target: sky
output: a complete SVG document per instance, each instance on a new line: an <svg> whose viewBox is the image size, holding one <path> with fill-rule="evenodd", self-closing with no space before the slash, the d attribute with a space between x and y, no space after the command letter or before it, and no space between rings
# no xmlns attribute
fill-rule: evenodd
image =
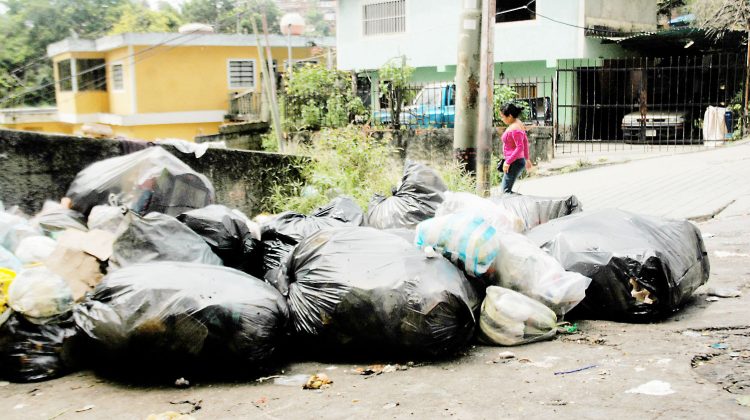
<svg viewBox="0 0 750 420"><path fill-rule="evenodd" d="M173 6L177 8L185 1L183 0L165 0ZM156 8L157 2L158 4L160 0L148 0L151 7L152 8Z"/></svg>

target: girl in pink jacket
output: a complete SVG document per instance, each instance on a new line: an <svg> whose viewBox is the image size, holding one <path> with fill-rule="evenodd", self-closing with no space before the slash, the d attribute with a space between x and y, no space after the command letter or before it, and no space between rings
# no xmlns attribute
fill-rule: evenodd
<svg viewBox="0 0 750 420"><path fill-rule="evenodd" d="M501 108L500 116L504 123L508 126L502 136L504 161L502 167L498 167L498 170L502 169L503 174L501 186L503 193L511 193L515 181L525 168L527 171L531 170L532 166L529 154L529 148L528 139L525 126L518 118L523 109L517 106L512 103L508 103Z"/></svg>

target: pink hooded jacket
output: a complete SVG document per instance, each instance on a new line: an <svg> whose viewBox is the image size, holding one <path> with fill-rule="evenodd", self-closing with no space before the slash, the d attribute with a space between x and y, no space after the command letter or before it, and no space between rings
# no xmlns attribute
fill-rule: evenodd
<svg viewBox="0 0 750 420"><path fill-rule="evenodd" d="M505 163L509 165L520 158L525 158L527 161L530 160L528 138L525 131L516 129L512 130L507 130L502 134L503 148L503 155L505 159Z"/></svg>

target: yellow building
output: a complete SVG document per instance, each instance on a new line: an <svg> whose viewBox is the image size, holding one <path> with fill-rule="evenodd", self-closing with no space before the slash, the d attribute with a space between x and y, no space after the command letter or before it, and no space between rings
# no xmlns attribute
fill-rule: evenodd
<svg viewBox="0 0 750 420"><path fill-rule="evenodd" d="M179 138L191 140L198 135L216 134L232 104L232 97L252 97L257 104L261 89L261 72L255 36L206 33L128 33L92 40L71 38L49 45L46 51L53 62L57 111L33 109L0 110L0 127L71 134L82 133L82 127L108 135L148 140L160 138ZM325 49L335 46L334 38L291 37L292 59L295 65L308 62L326 62ZM280 35L269 35L271 54L281 73L288 67L288 39Z"/></svg>

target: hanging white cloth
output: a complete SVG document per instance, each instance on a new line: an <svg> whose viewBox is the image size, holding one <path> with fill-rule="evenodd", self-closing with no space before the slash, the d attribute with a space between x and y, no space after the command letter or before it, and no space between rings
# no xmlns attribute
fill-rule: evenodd
<svg viewBox="0 0 750 420"><path fill-rule="evenodd" d="M703 133L704 141L723 141L727 133L727 129L725 121L725 113L727 112L727 108L708 106L705 112L703 123Z"/></svg>

